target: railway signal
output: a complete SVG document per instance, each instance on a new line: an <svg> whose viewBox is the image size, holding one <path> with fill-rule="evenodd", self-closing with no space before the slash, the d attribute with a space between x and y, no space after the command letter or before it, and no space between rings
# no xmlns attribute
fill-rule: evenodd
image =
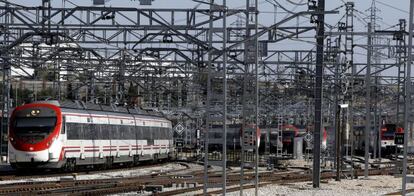
<svg viewBox="0 0 414 196"><path fill-rule="evenodd" d="M181 135L183 132L185 128L184 127L181 122L177 124L174 128L174 130L175 130L177 134Z"/></svg>

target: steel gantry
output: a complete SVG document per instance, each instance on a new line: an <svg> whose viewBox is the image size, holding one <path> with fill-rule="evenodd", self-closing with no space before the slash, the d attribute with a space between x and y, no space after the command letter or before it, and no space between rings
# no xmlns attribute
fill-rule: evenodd
<svg viewBox="0 0 414 196"><path fill-rule="evenodd" d="M258 170L260 163L259 142L260 130L275 127L280 131L285 124L300 122L313 132L313 187L319 187L321 153L320 144L321 131L325 128L334 130L338 135L340 129L347 130L346 144L343 148L352 159L354 140L353 125L365 125L369 132L371 111L376 109L388 112L397 124L403 121L402 106L407 103L406 87L409 77L407 63L408 58L406 25L403 19L393 28L382 30L371 28L372 32L355 31L359 14L353 2L342 2L338 8L326 11L324 0L311 0L305 5L293 5L289 2L267 1L264 6L257 0L246 0L238 9L229 1L190 1L194 8L150 8L61 5L49 0L43 0L40 6L28 6L6 1L0 1L0 55L2 66L1 88L2 94L1 155L6 156L7 136L7 122L10 108L31 100L54 99L81 99L88 102L125 105L134 105L158 110L175 119L174 114L184 113L197 120L197 126L204 137L197 142L204 144L205 184L204 194L208 194L210 187L220 187L226 194L228 161L233 161L241 167L241 195L245 184L256 184L256 195L259 181ZM335 120L339 103L349 103L349 119ZM212 183L209 179L209 166L219 166L222 173L221 181ZM334 15L342 12L344 17L332 25L323 19L326 14ZM369 58L357 58L356 49L381 60L371 62ZM228 138L231 134L229 126L238 125L240 138ZM229 150L228 143L232 139L240 142L240 149ZM381 36L389 42L369 42L368 35L374 38ZM247 168L253 168L256 176L252 181L245 172ZM282 17L273 11L286 10L286 16ZM241 157L228 158L230 153L239 153ZM369 94L384 98L373 100L369 99ZM269 22L267 13L274 14L273 20ZM277 148L277 154L281 155L283 149ZM337 126L340 120L345 122L341 126ZM392 104L398 107L385 107ZM287 9L292 6L296 9Z"/></svg>

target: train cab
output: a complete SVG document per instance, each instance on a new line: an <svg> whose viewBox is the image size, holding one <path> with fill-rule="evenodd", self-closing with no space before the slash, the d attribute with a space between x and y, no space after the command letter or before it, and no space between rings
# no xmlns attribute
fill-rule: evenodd
<svg viewBox="0 0 414 196"><path fill-rule="evenodd" d="M38 103L34 104L29 104L15 108L15 109L11 115L9 128L10 132L9 135L10 153L9 158L12 165L16 167L27 167L31 165L38 167L42 165L56 164L59 158L60 149L62 145L59 138L62 126L62 117L60 108L56 105L43 103Z"/></svg>

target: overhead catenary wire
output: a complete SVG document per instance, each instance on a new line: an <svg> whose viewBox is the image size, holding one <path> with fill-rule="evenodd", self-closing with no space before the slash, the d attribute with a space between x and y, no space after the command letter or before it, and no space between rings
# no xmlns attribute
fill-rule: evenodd
<svg viewBox="0 0 414 196"><path fill-rule="evenodd" d="M376 0L376 2L383 5L388 7L399 11L404 13L409 14L409 12L405 10L399 8L383 2L379 0Z"/></svg>
<svg viewBox="0 0 414 196"><path fill-rule="evenodd" d="M298 6L302 6L307 5L307 2L303 3L302 4L303 0L302 0L298 3L294 2L291 0L285 0L288 2L294 5Z"/></svg>

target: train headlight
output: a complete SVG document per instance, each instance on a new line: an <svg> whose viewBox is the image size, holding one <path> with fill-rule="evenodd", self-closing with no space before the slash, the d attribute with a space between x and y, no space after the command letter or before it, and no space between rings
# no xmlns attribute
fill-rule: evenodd
<svg viewBox="0 0 414 196"><path fill-rule="evenodd" d="M14 144L16 143L15 139L12 137L9 138L11 143Z"/></svg>
<svg viewBox="0 0 414 196"><path fill-rule="evenodd" d="M40 114L40 110L33 110L30 112L31 116L38 116L36 115Z"/></svg>

